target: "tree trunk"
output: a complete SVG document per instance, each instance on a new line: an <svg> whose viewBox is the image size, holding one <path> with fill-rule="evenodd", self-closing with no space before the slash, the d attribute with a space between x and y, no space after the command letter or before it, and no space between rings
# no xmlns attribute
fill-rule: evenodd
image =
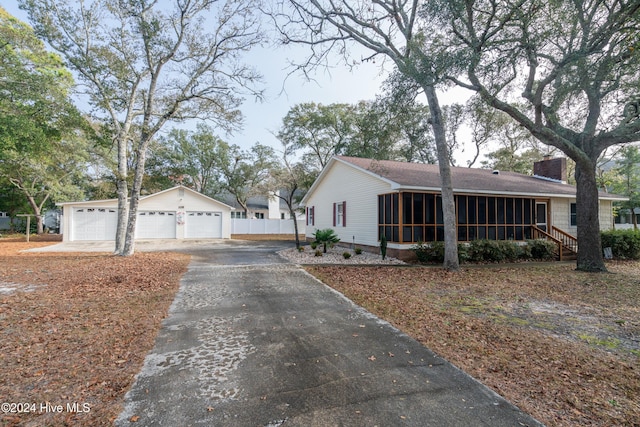
<svg viewBox="0 0 640 427"><path fill-rule="evenodd" d="M115 248L114 252L117 254L122 254L124 247L124 242L126 233L127 217L128 208L127 207L127 196L128 190L126 180L122 179L118 179L116 183L118 203L117 214L117 223L115 241Z"/></svg>
<svg viewBox="0 0 640 427"><path fill-rule="evenodd" d="M248 219L249 219L248 208L247 203L242 201L237 197L236 196L236 200L242 209L245 214L245 218Z"/></svg>
<svg viewBox="0 0 640 427"><path fill-rule="evenodd" d="M293 220L294 224L295 241L296 245L296 249L299 249L300 247L299 231L297 221L296 215L291 203L287 203L289 208L289 212Z"/></svg>
<svg viewBox="0 0 640 427"><path fill-rule="evenodd" d="M577 226L578 252L577 259L577 270L589 272L602 272L607 271L604 261L601 245L601 241L599 219L599 206L598 191L595 173L595 164L589 165L584 162L576 162L576 167L575 174L577 191L576 196L577 216L576 214Z"/></svg>
<svg viewBox="0 0 640 427"><path fill-rule="evenodd" d="M43 223L43 219L41 215L41 207L38 205L33 197L29 195L27 195L28 202L32 209L34 213L36 220L36 234L43 234L44 230ZM26 230L26 234L30 234L30 230ZM47 200L48 196L44 200L42 204Z"/></svg>
<svg viewBox="0 0 640 427"><path fill-rule="evenodd" d="M117 196L118 200L117 217L117 224L115 240L115 254L122 255L124 251L127 222L127 204L128 190L127 177L128 173L127 162L127 149L126 142L123 138L119 138L117 143L118 147L118 169L116 177Z"/></svg>
<svg viewBox="0 0 640 427"><path fill-rule="evenodd" d="M21 179L15 179L9 178L9 182L12 184L26 196L28 204L32 209L36 219L37 231L36 229L37 234L43 234L44 230L43 221L41 214L42 208L50 196L50 192L46 194L40 204L37 203L33 194L37 193L33 187L33 184L31 187L32 192L26 187ZM27 230L27 233L30 233L30 230Z"/></svg>
<svg viewBox="0 0 640 427"><path fill-rule="evenodd" d="M123 249L120 255L124 256L128 256L133 255L134 251L135 243L135 233L137 216L137 212L139 201L139 188L136 193L135 184L133 185L131 198L130 196L127 225L125 236L123 244Z"/></svg>
<svg viewBox="0 0 640 427"><path fill-rule="evenodd" d="M441 182L442 206L443 211L445 246L445 250L443 268L454 271L459 270L458 247L456 224L455 202L452 185L450 159L449 150L446 141L446 134L441 110L434 85L422 85L427 99L431 116L431 123L433 130L436 144Z"/></svg>
<svg viewBox="0 0 640 427"><path fill-rule="evenodd" d="M123 250L121 255L126 256L133 255L135 244L135 234L137 219L137 215L140 195L144 174L148 141L148 139L141 143L141 147L137 152L137 160L135 169L133 185L132 184L129 206L128 218Z"/></svg>

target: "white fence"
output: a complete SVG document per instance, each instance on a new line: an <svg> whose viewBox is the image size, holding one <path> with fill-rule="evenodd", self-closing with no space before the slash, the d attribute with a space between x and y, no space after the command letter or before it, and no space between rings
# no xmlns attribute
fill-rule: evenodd
<svg viewBox="0 0 640 427"><path fill-rule="evenodd" d="M615 229L618 230L627 230L631 229L632 230L634 229L634 225L632 224L624 223L626 224L615 224Z"/></svg>
<svg viewBox="0 0 640 427"><path fill-rule="evenodd" d="M231 234L293 234L295 233L293 220L289 219L231 219ZM305 220L298 220L298 231L300 235L305 234Z"/></svg>

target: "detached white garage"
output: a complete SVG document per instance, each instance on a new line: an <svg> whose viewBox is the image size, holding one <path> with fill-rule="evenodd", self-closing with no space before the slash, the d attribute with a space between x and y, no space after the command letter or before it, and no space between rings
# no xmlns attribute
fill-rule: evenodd
<svg viewBox="0 0 640 427"><path fill-rule="evenodd" d="M136 226L135 239L230 238L230 213L233 208L223 203L183 186L178 186L167 190L140 198ZM117 220L117 199L63 203L59 204L63 209L63 241L94 241L115 240Z"/></svg>

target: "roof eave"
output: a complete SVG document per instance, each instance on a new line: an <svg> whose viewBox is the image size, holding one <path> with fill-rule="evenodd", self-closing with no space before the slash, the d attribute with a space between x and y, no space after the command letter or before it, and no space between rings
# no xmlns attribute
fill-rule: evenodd
<svg viewBox="0 0 640 427"><path fill-rule="evenodd" d="M370 176L387 183L393 188L399 184L380 175L347 161L342 159L337 156L333 156L325 166L320 173L299 204L300 207L305 207L308 200L313 193L320 184L319 184L329 172L334 163L338 162L345 165L360 171Z"/></svg>
<svg viewBox="0 0 640 427"><path fill-rule="evenodd" d="M207 199L235 211L235 208L218 200L212 198L195 190L189 188L182 185L178 185L161 191L159 192L147 195L141 196L139 200L141 201L150 198L156 197L162 194L181 188L186 190L192 193L197 196ZM64 207L65 205L88 204L96 204L113 203L118 201L118 199L105 199L103 200L96 200L82 201L66 202L56 203L56 206ZM127 203L128 203L130 198L127 198Z"/></svg>
<svg viewBox="0 0 640 427"><path fill-rule="evenodd" d="M534 193L515 191L482 190L474 190L463 188L453 188L453 194L483 194L497 196L502 196L506 195L510 196L527 197L554 197L571 199L576 197L575 194L545 193ZM440 192L440 187L427 187L404 185L399 185L394 187L394 190L403 191L431 191Z"/></svg>
<svg viewBox="0 0 640 427"><path fill-rule="evenodd" d="M501 195L523 197L565 198L570 199L575 199L576 195L574 194L567 194L547 192L543 193L506 191L490 190L480 190L470 189L454 188L453 191L456 194L471 194L494 195ZM438 187L410 186L405 185L396 185L391 188L398 191L416 191L439 192L442 190ZM600 195L598 200L624 201L629 199L622 196L615 195L605 196Z"/></svg>

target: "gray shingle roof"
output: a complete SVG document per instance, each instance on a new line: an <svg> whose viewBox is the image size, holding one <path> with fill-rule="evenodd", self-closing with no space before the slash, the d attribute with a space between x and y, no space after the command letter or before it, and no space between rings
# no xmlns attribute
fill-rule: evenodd
<svg viewBox="0 0 640 427"><path fill-rule="evenodd" d="M457 193L476 193L575 197L576 191L575 186L549 180L544 178L524 175L512 172L500 172L496 174L493 170L472 168L451 167L453 190ZM411 189L439 190L441 185L438 165L379 160L342 156L336 156L337 159L348 163L393 182L396 187ZM600 199L626 200L623 197L608 193L600 192Z"/></svg>

